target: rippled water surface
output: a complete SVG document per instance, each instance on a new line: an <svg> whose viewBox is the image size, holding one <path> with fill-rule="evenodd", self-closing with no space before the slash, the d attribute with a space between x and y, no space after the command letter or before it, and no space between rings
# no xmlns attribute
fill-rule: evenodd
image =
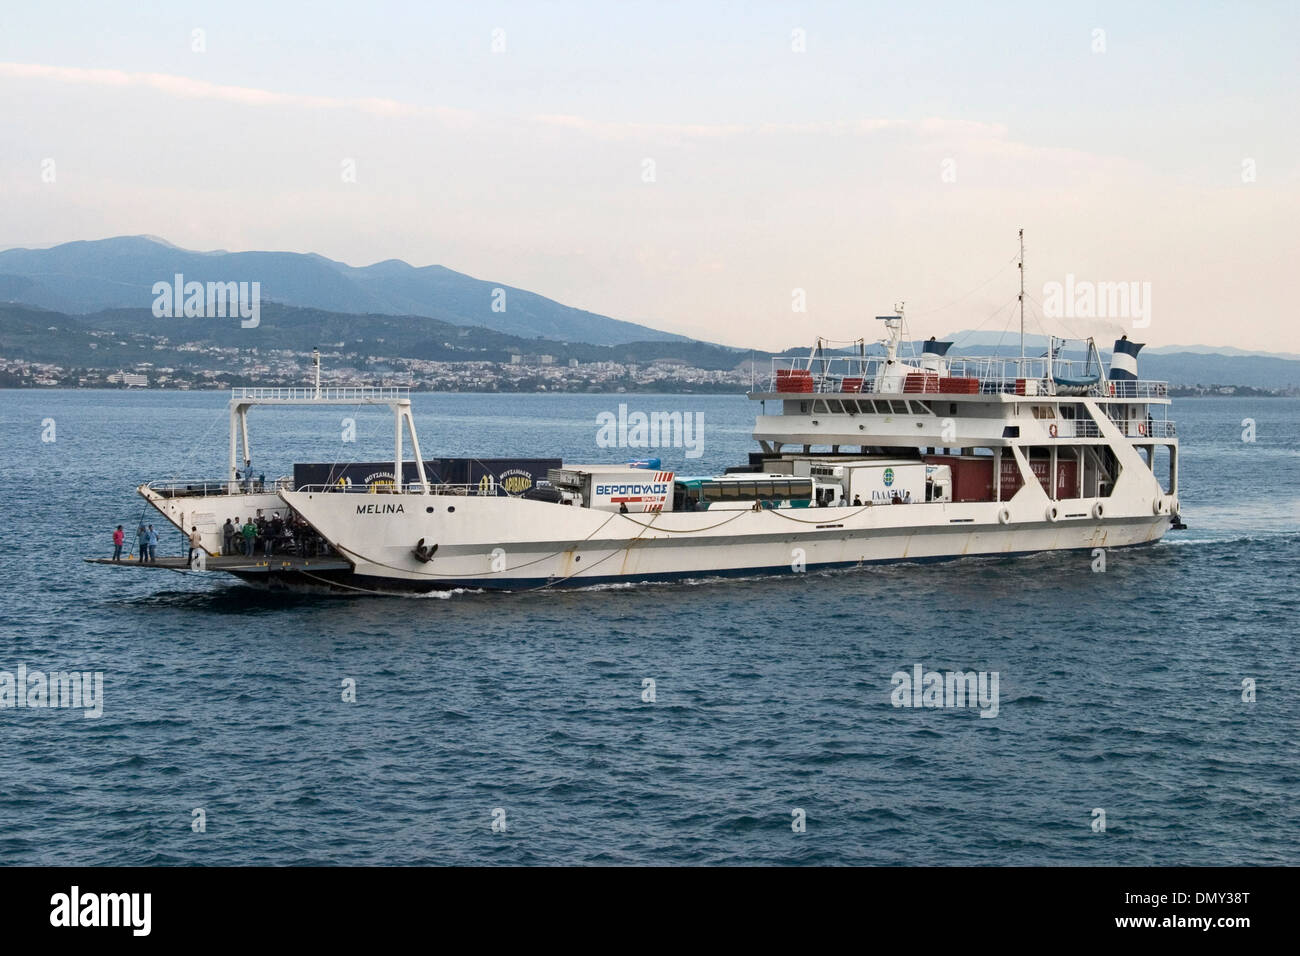
<svg viewBox="0 0 1300 956"><path fill-rule="evenodd" d="M214 576L83 565L82 556L110 554L110 529L142 516L133 485L152 478L219 475L227 447L225 396L217 393L0 392L6 498L0 670L102 670L106 704L99 720L68 710L0 709L5 786L0 794L0 862L92 864L507 863L1152 864L1300 863L1295 681L1300 559L1300 401L1176 400L1173 412L1184 444L1181 499L1189 528L1150 548L1108 553L1106 573L1093 573L1087 553L895 566L786 578L617 587L570 592L406 598L267 595ZM414 403L425 454L560 455L572 460L610 459L594 446L597 412L618 409L702 411L706 427L703 459L664 449L664 466L697 473L744 460L754 411L743 397L417 395ZM297 461L391 457L391 420L375 411L254 411L255 462L270 476ZM894 708L891 675L914 666L999 672L1000 712ZM358 443L340 444L341 417L356 416ZM807 832L791 832L792 809L806 811ZM1257 442L1241 441L1245 417L1257 420ZM1245 678L1257 681L1258 701L1242 702ZM343 680L355 680L357 703L341 700ZM492 832L493 809L504 809L506 832ZM1094 808L1105 810L1106 832L1092 831ZM644 679L655 680L656 702L642 702ZM191 829L194 809L206 813L206 833ZM169 533L161 551L179 551L179 534Z"/></svg>

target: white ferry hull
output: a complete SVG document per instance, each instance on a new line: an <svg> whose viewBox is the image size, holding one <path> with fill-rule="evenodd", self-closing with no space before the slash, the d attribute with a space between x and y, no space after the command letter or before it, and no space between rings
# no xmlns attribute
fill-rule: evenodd
<svg viewBox="0 0 1300 956"><path fill-rule="evenodd" d="M163 494L143 484L136 491L156 509L158 513L182 533L187 534L195 527L200 532L204 548L212 555L224 554L223 525L226 520L250 519L259 514L269 519L274 516L287 517L289 510L279 494L273 491L211 495L183 495L171 496Z"/></svg>
<svg viewBox="0 0 1300 956"><path fill-rule="evenodd" d="M343 586L379 590L431 590L457 588L517 590L751 574L784 574L885 562L938 560L981 555L1010 555L1062 550L1124 547L1155 542L1171 527L1169 511L1149 502L1144 513L1114 514L1115 499L1101 499L1104 517L1093 518L1098 498L1049 503L1045 495L1018 497L1007 503L931 503L910 505L641 514L600 512L521 499L409 494L397 496L285 491L283 499L355 566ZM438 546L429 562L419 561L413 550L419 540ZM1057 520L1047 520L1047 508L1057 507Z"/></svg>

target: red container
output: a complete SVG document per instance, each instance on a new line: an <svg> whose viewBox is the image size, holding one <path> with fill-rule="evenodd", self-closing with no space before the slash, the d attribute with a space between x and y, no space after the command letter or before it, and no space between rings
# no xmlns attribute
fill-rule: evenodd
<svg viewBox="0 0 1300 956"><path fill-rule="evenodd" d="M1079 493L1078 486L1078 473L1077 462L1073 460L1062 460L1058 459L1056 497L1058 499L1068 499L1077 498Z"/></svg>
<svg viewBox="0 0 1300 956"><path fill-rule="evenodd" d="M1000 489L1000 499L1004 501L1008 500L1018 491L1022 484L1017 466L1013 458L1006 454L1001 463L999 479Z"/></svg>
<svg viewBox="0 0 1300 956"><path fill-rule="evenodd" d="M814 392L812 372L807 370L797 370L777 369L776 374L776 391L781 392L809 393Z"/></svg>
<svg viewBox="0 0 1300 956"><path fill-rule="evenodd" d="M957 502L985 502L993 500L993 456L927 456L924 460L929 464L946 465L950 467L952 475L952 501Z"/></svg>
<svg viewBox="0 0 1300 956"><path fill-rule="evenodd" d="M972 377L947 377L939 379L938 388L939 393L958 394L979 394L979 379Z"/></svg>
<svg viewBox="0 0 1300 956"><path fill-rule="evenodd" d="M1058 459L1055 499L1074 498L1078 496L1078 476L1077 461ZM1008 454L1002 461L1000 480L1000 492L1002 500L1008 500L1021 486L1020 476L1014 460ZM1030 459L1030 467L1045 492L1052 498L1052 490L1049 483L1050 469L1050 459Z"/></svg>
<svg viewBox="0 0 1300 956"><path fill-rule="evenodd" d="M857 393L862 391L863 378L859 377L847 377L842 380L841 387L841 392L846 392Z"/></svg>
<svg viewBox="0 0 1300 956"><path fill-rule="evenodd" d="M940 391L940 379L937 373L930 373L910 373L905 376L903 389L903 393L936 393Z"/></svg>

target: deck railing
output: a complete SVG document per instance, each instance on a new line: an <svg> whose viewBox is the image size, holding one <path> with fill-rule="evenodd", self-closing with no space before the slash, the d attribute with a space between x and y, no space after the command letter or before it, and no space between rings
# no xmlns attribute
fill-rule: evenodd
<svg viewBox="0 0 1300 956"><path fill-rule="evenodd" d="M1115 421L1114 423L1126 437L1136 439L1145 438L1172 438L1176 437L1175 423L1170 420L1151 419L1144 421Z"/></svg>
<svg viewBox="0 0 1300 956"><path fill-rule="evenodd" d="M224 479L170 479L148 482L145 487L165 498L190 497L212 497L251 494L273 494L281 490L292 490L293 476L282 476L269 481L261 481L254 479L250 482L242 480L237 483ZM237 484L239 490L232 492L230 489L233 484Z"/></svg>
<svg viewBox="0 0 1300 956"><path fill-rule="evenodd" d="M977 379L979 394L1019 394L1027 397L1062 394L1067 387L1056 384L1059 379L1085 380L1098 372L1095 367L1078 360L1034 358L956 356L948 358L943 378ZM883 356L833 356L810 359L805 357L774 357L768 387L770 392L791 393L778 379L792 372L809 373L813 394L834 393L877 394L876 379L886 360ZM1142 398L1163 399L1168 397L1168 383L1161 381L1113 381L1102 378L1085 388L1089 397ZM878 394L942 394L936 373L919 371L912 384ZM914 356L899 360L915 367L920 360Z"/></svg>
<svg viewBox="0 0 1300 956"><path fill-rule="evenodd" d="M1136 439L1147 437L1160 439L1176 437L1176 428L1173 420L1152 418L1143 420L1130 421L1117 417L1111 417L1111 421L1125 437ZM1103 438L1100 428L1095 422L1085 419L1061 419L1054 422L1058 429L1056 437L1065 438Z"/></svg>
<svg viewBox="0 0 1300 956"><path fill-rule="evenodd" d="M409 386L322 386L319 390L312 387L240 387L231 389L232 400L252 402L280 402L305 403L313 401L348 402L389 402L409 399L410 390Z"/></svg>
<svg viewBox="0 0 1300 956"><path fill-rule="evenodd" d="M404 484L400 491L390 482L376 482L368 485L360 482L352 483L335 481L334 483L301 485L297 488L299 492L379 495L402 494L424 494L423 486L418 482L409 482ZM429 493L435 495L466 496L493 495L497 493L497 486L493 485L490 491L485 491L480 484L440 484L430 482Z"/></svg>

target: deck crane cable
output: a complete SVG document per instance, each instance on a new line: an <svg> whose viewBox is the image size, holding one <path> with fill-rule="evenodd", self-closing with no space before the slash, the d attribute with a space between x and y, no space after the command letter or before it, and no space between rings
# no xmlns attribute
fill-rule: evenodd
<svg viewBox="0 0 1300 956"><path fill-rule="evenodd" d="M1014 294L1011 298L988 314L981 322L972 329L966 331L954 341L954 345L960 347L961 343L966 340L969 336L979 331L1017 300Z"/></svg>
<svg viewBox="0 0 1300 956"><path fill-rule="evenodd" d="M993 311L973 329L968 330L954 341L954 346L958 347L971 335L979 331L1000 315L1017 301L1017 296L1013 296ZM1004 326L997 345L1000 346L1008 327Z"/></svg>
<svg viewBox="0 0 1300 956"><path fill-rule="evenodd" d="M335 545L335 549L350 555L375 566L405 573L413 573L425 577L463 577L463 574L442 574L437 572L414 570L407 568L401 568L367 557L359 552L341 545ZM554 557L573 548L563 548L528 562L513 566L516 568L527 567ZM577 544L585 543L602 530L618 513L610 513L609 518Z"/></svg>
<svg viewBox="0 0 1300 956"><path fill-rule="evenodd" d="M1015 262L1019 254L1018 250L997 271L986 280L946 305L921 312L912 312L912 318L931 315L945 310L959 303L982 289L1005 272L1009 265Z"/></svg>
<svg viewBox="0 0 1300 956"><path fill-rule="evenodd" d="M1069 340L1055 335L1046 328L1046 311L1040 302L1027 292L1026 298L1031 307L1030 313L1041 333L1049 338L1048 354L1049 374L1053 373L1059 354L1065 351L1064 345L1069 341L1089 342L1089 337L1082 334L1062 317L1057 317L1057 321L1062 329L1070 335ZM1090 374L1093 366L1093 351L1089 347L1086 352L1084 378ZM1059 338L1063 346L1059 350L1052 347L1052 337Z"/></svg>
<svg viewBox="0 0 1300 956"><path fill-rule="evenodd" d="M343 469L357 462L357 450L354 451L352 457L344 463L337 459L330 463L330 470L329 474L333 475L336 469L341 465ZM350 417L355 421L360 415L360 411L363 406L363 402L358 402L353 406ZM353 443L355 449L359 443ZM395 476L395 482L400 481Z"/></svg>
<svg viewBox="0 0 1300 956"><path fill-rule="evenodd" d="M616 516L640 526L641 531L623 547L611 550L611 554L582 570L597 566L615 555L627 550L631 543L640 540L647 530L659 531L668 534L694 534L715 529L752 513L748 511L735 511L732 516L707 527L692 529L673 529L654 525L657 518L647 523L637 521L629 516L614 512L577 545L589 541L609 524ZM376 566L409 574L413 573L423 577L441 578L446 577L463 577L463 574L450 574L401 568L373 559L345 546L336 546L336 549ZM564 548L524 563L515 565L509 570L515 570L548 560L573 548ZM574 572L574 574L556 580L563 581L581 572Z"/></svg>
<svg viewBox="0 0 1300 956"><path fill-rule="evenodd" d="M206 442L213 431L222 420L222 415L214 415L208 427L202 435L192 443L189 456L181 462L181 469L180 474L173 474L172 480L177 480L182 477L199 455L200 449L206 446Z"/></svg>
<svg viewBox="0 0 1300 956"><path fill-rule="evenodd" d="M140 543L142 536L140 532L144 527L144 520L150 503L146 500L140 513L130 550L128 552L128 559L134 556L134 549Z"/></svg>
<svg viewBox="0 0 1300 956"><path fill-rule="evenodd" d="M616 516L638 525L642 529L621 548L611 549L610 553L586 567L532 588L523 588L523 593L551 588L584 573L629 550L637 542L643 540L646 532L652 530L659 531L669 534L688 534L711 530L753 513L748 511L736 511L732 516L718 523L705 528L682 530L659 527L654 524L659 515L646 524L621 514L613 514L583 540L588 541L598 533ZM328 585L342 587L348 590L371 594L384 594L388 593L358 587L321 578L304 571L305 575ZM817 524L819 521L808 521L783 514L779 509L765 509L763 513L770 513L782 518L802 524ZM381 562L368 559L351 549L343 548L347 552L372 564L392 570L409 571ZM550 559L572 548L567 548L516 566L510 570L515 570ZM419 575L425 577L463 577L463 575L446 575L435 572L415 571ZM872 506L865 505L853 510L849 517L855 517Z"/></svg>

